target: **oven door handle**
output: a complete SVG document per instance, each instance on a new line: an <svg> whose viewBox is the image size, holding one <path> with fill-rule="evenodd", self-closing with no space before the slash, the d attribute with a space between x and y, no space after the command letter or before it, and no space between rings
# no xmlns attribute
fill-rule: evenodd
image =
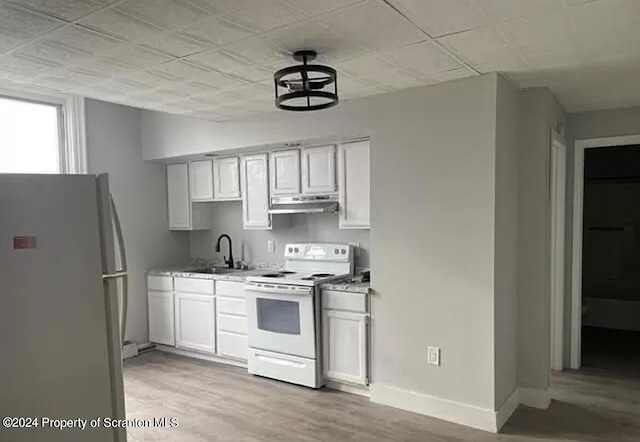
<svg viewBox="0 0 640 442"><path fill-rule="evenodd" d="M245 289L249 291L259 292L264 293L285 294L296 295L307 295L312 294L312 287L305 287L288 285L272 284L261 283L245 282Z"/></svg>

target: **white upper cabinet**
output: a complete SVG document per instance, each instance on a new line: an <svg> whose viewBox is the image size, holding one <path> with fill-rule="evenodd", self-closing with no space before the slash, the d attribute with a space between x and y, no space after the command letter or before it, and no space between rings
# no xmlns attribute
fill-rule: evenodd
<svg viewBox="0 0 640 442"><path fill-rule="evenodd" d="M240 178L239 157L229 157L227 158L216 158L213 160L214 180L214 200L235 200L240 199L241 195L240 184Z"/></svg>
<svg viewBox="0 0 640 442"><path fill-rule="evenodd" d="M336 161L335 156L336 150L334 145L306 148L302 150L302 194L321 194L334 193L336 190L336 178L335 165Z"/></svg>
<svg viewBox="0 0 640 442"><path fill-rule="evenodd" d="M207 205L199 204L193 205L191 201L189 167L187 163L182 163L178 164L172 164L167 166L167 189L169 228L172 230L202 230L210 228L211 220L211 215Z"/></svg>
<svg viewBox="0 0 640 442"><path fill-rule="evenodd" d="M361 141L340 145L338 157L339 192L340 216L339 221L341 229L370 229L370 141Z"/></svg>
<svg viewBox="0 0 640 442"><path fill-rule="evenodd" d="M291 150L271 152L269 157L270 177L270 186L271 196L277 196L300 195L300 150Z"/></svg>
<svg viewBox="0 0 640 442"><path fill-rule="evenodd" d="M189 164L190 186L191 201L210 201L214 199L213 186L213 160L200 160L198 161L194 161Z"/></svg>
<svg viewBox="0 0 640 442"><path fill-rule="evenodd" d="M268 156L266 153L242 156L241 165L242 199L243 209L243 224L245 229L271 229L271 216L268 212L269 208Z"/></svg>

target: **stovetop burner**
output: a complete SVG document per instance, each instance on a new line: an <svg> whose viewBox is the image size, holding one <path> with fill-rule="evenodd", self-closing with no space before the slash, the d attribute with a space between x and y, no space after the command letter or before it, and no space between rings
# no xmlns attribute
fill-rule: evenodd
<svg viewBox="0 0 640 442"><path fill-rule="evenodd" d="M318 274L313 274L310 276L317 278L330 277L335 276L334 274L324 273L316 273Z"/></svg>
<svg viewBox="0 0 640 442"><path fill-rule="evenodd" d="M286 275L282 273L268 273L270 274L266 274L262 275L263 277L274 278L282 278Z"/></svg>

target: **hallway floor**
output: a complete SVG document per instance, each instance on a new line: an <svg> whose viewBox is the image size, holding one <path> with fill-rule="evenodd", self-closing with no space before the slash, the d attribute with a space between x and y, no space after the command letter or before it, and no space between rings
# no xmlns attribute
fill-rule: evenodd
<svg viewBox="0 0 640 442"><path fill-rule="evenodd" d="M582 330L582 355L581 360L583 368L587 369L604 370L623 375L640 378L640 332L584 326Z"/></svg>
<svg viewBox="0 0 640 442"><path fill-rule="evenodd" d="M553 401L548 411L519 407L499 436L412 413L371 403L366 398L329 390L313 390L249 375L242 369L153 351L125 362L125 375L127 418L151 419L176 417L180 425L176 428L138 428L129 430L129 441L178 441L182 442L223 441L251 442L258 441L293 442L330 441L334 442L395 441L426 441L430 442L471 441L546 441L631 442L640 440L640 382L620 377L606 377L596 374L572 372L553 375Z"/></svg>

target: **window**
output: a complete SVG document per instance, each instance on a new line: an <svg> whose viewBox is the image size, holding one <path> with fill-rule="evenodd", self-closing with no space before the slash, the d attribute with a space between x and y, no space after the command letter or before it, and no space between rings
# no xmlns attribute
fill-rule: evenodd
<svg viewBox="0 0 640 442"><path fill-rule="evenodd" d="M80 97L53 97L0 91L0 173L86 173L86 167L84 147L84 103Z"/></svg>

